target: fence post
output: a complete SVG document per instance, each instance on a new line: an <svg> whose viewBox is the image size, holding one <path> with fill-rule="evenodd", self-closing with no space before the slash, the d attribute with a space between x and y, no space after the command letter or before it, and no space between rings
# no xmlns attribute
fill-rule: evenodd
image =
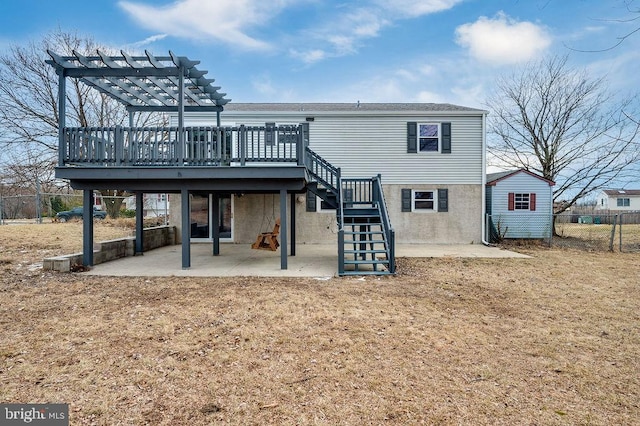
<svg viewBox="0 0 640 426"><path fill-rule="evenodd" d="M36 212L36 223L40 224L42 223L41 202L41 195L40 191L41 191L40 181L38 177L36 177L36 195L35 200L36 206L35 204Z"/></svg>
<svg viewBox="0 0 640 426"><path fill-rule="evenodd" d="M616 214L614 217L613 224L611 232L609 248L609 251L613 252L614 251L613 246L615 235L615 230L617 222L618 215Z"/></svg>
<svg viewBox="0 0 640 426"><path fill-rule="evenodd" d="M3 225L4 223L4 216L3 203L2 196L0 196L0 225Z"/></svg>
<svg viewBox="0 0 640 426"><path fill-rule="evenodd" d="M622 252L623 250L623 245L622 228L624 212L620 214L619 227L619 251Z"/></svg>

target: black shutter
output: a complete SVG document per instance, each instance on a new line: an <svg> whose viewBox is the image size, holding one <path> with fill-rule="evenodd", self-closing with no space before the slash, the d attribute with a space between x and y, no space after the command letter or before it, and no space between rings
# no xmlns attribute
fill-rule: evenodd
<svg viewBox="0 0 640 426"><path fill-rule="evenodd" d="M451 153L451 123L447 122L443 122L445 123L441 123L441 140L442 144L441 151L443 153Z"/></svg>
<svg viewBox="0 0 640 426"><path fill-rule="evenodd" d="M275 133L274 126L275 128L275 123L265 123L266 128L265 133L265 145L269 146L273 146L275 143Z"/></svg>
<svg viewBox="0 0 640 426"><path fill-rule="evenodd" d="M411 212L412 210L411 206L412 202L412 190L410 189L402 189L401 192L401 211L404 212Z"/></svg>
<svg viewBox="0 0 640 426"><path fill-rule="evenodd" d="M448 189L439 189L437 190L438 196L438 212L448 212Z"/></svg>
<svg viewBox="0 0 640 426"><path fill-rule="evenodd" d="M407 153L417 153L417 122L407 122Z"/></svg>
<svg viewBox="0 0 640 426"><path fill-rule="evenodd" d="M317 211L316 200L317 202L316 195L312 192L308 190L307 190L306 195L306 211L309 212L315 212Z"/></svg>

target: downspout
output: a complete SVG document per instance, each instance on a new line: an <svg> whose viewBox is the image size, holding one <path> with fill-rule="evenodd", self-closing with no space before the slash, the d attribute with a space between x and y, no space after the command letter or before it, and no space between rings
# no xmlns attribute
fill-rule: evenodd
<svg viewBox="0 0 640 426"><path fill-rule="evenodd" d="M483 245L493 247L491 246L495 246L489 242L485 240L487 228L486 227L486 113L483 113L482 118L482 164L483 168L481 182L481 192L482 196L481 198L482 202L481 229L482 234L481 239Z"/></svg>

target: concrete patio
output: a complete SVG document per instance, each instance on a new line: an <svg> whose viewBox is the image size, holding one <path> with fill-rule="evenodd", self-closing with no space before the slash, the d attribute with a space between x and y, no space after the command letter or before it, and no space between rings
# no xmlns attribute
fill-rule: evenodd
<svg viewBox="0 0 640 426"><path fill-rule="evenodd" d="M84 274L91 275L118 276L204 276L208 277L241 276L285 277L332 277L337 274L338 260L336 244L297 245L296 256L288 256L288 270L280 270L280 251L252 250L249 244L221 244L219 256L213 256L211 244L191 244L191 266L188 270L181 267L181 245L168 246L148 251L142 256L128 257L96 265ZM397 244L396 249L396 258L403 257L508 258L528 258L528 256L494 247L473 244L463 245L439 245Z"/></svg>

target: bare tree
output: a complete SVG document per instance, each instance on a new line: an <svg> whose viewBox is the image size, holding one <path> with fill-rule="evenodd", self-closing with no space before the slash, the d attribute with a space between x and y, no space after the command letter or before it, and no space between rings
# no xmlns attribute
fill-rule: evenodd
<svg viewBox="0 0 640 426"><path fill-rule="evenodd" d="M572 69L567 65L567 57L551 57L538 62L529 64L519 71L498 81L496 94L486 102L491 111L489 126L490 133L489 148L493 163L504 168L521 168L538 174L556 183L554 190L554 201L564 201L556 204L555 214L567 210L581 198L619 182L623 181L634 173L640 157L640 150L637 141L640 126L630 118L638 115L627 110L632 107L631 101L618 102L605 89L605 82L601 79L590 79L585 72Z"/></svg>
<svg viewBox="0 0 640 426"><path fill-rule="evenodd" d="M609 22L621 24L625 27L631 26L631 28L627 30L617 37L617 41L604 48L598 49L576 49L572 48L570 49L585 52L602 52L614 49L631 37L639 32L640 32L640 6L635 2L638 0L621 0L627 16L620 18L598 18L599 21Z"/></svg>
<svg viewBox="0 0 640 426"><path fill-rule="evenodd" d="M44 36L42 40L24 45L15 45L0 55L0 150L13 153L11 158L2 158L5 163L5 170L23 170L30 165L34 171L39 169L42 159L54 164L58 147L59 106L58 101L58 78L53 67L47 66L43 61L49 57L45 50L49 49L62 55L71 55L74 50L85 55L95 55L98 49L109 53L109 48L98 44L90 37L58 30ZM74 78L67 86L67 102L66 125L86 127L95 126L112 126L124 123L128 116L126 110L114 100L83 84ZM109 216L117 217L125 192L117 190L110 189L103 191L103 197L113 197L112 202L107 203ZM135 119L138 125L161 125L166 122L166 117L147 114L138 114Z"/></svg>

